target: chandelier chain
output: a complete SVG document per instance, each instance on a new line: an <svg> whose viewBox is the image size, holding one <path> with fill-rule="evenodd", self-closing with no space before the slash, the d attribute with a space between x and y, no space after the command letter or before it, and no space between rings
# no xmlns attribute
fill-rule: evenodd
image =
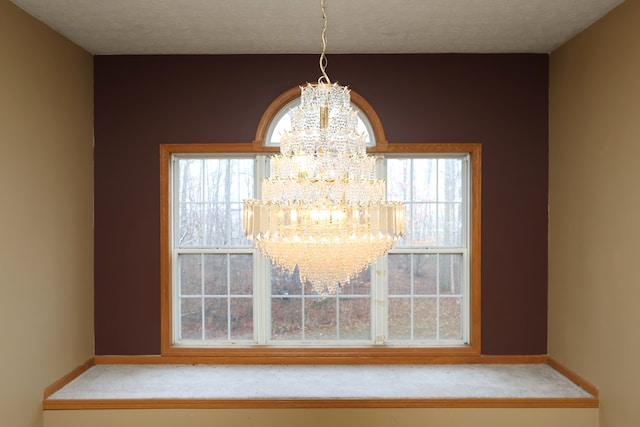
<svg viewBox="0 0 640 427"><path fill-rule="evenodd" d="M326 72L326 69L328 61L326 54L327 41L326 37L327 23L328 21L326 11L326 0L321 0L322 19L323 25L321 36L322 50L321 55L319 60L319 64L322 75L319 79L319 84L324 79L327 84L332 84Z"/></svg>

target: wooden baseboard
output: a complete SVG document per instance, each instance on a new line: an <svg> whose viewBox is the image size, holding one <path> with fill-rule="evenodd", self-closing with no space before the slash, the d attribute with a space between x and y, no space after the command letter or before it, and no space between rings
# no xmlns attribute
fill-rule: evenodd
<svg viewBox="0 0 640 427"><path fill-rule="evenodd" d="M569 369L551 357L547 357L547 364L551 367L557 371L590 394L597 398L599 397L599 391L597 387L573 371Z"/></svg>
<svg viewBox="0 0 640 427"><path fill-rule="evenodd" d="M94 356L81 365L75 368L71 371L45 388L43 395L43 398L46 399L50 396L93 366L95 365L95 358Z"/></svg>

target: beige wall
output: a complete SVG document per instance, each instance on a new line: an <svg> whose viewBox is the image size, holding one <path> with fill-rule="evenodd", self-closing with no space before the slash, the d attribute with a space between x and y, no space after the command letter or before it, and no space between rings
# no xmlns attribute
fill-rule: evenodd
<svg viewBox="0 0 640 427"><path fill-rule="evenodd" d="M7 0L0 1L0 291L0 425L10 427L42 426L41 400L43 389L63 374L87 360L93 353L93 236L92 228L93 164L92 57L82 50L17 8Z"/></svg>
<svg viewBox="0 0 640 427"><path fill-rule="evenodd" d="M601 396L600 427L623 427L640 425L640 299L640 145L640 1L628 0L603 19L553 53L550 62L550 182L549 281L549 354L599 386Z"/></svg>

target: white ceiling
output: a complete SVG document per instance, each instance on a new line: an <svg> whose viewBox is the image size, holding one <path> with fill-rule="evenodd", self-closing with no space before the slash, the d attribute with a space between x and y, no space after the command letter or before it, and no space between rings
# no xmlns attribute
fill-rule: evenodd
<svg viewBox="0 0 640 427"><path fill-rule="evenodd" d="M320 53L321 14L320 0L11 0L17 5L90 52L96 54L247 54ZM328 53L501 53L516 52L549 53L620 4L623 0L327 0L328 30Z"/></svg>

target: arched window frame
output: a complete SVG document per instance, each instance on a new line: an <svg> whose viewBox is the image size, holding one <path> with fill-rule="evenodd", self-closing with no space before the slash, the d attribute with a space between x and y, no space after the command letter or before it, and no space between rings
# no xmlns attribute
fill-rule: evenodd
<svg viewBox="0 0 640 427"><path fill-rule="evenodd" d="M279 151L279 147L268 143L267 139L269 135L270 126L282 115L286 114L296 100L300 98L301 90L299 86L295 86L286 91L272 101L263 114L258 124L253 144L256 151ZM387 145L386 138L382 124L376 112L366 99L355 91L351 90L350 93L352 105L356 107L360 114L359 115L370 132L374 142L368 149L370 151L384 151Z"/></svg>

